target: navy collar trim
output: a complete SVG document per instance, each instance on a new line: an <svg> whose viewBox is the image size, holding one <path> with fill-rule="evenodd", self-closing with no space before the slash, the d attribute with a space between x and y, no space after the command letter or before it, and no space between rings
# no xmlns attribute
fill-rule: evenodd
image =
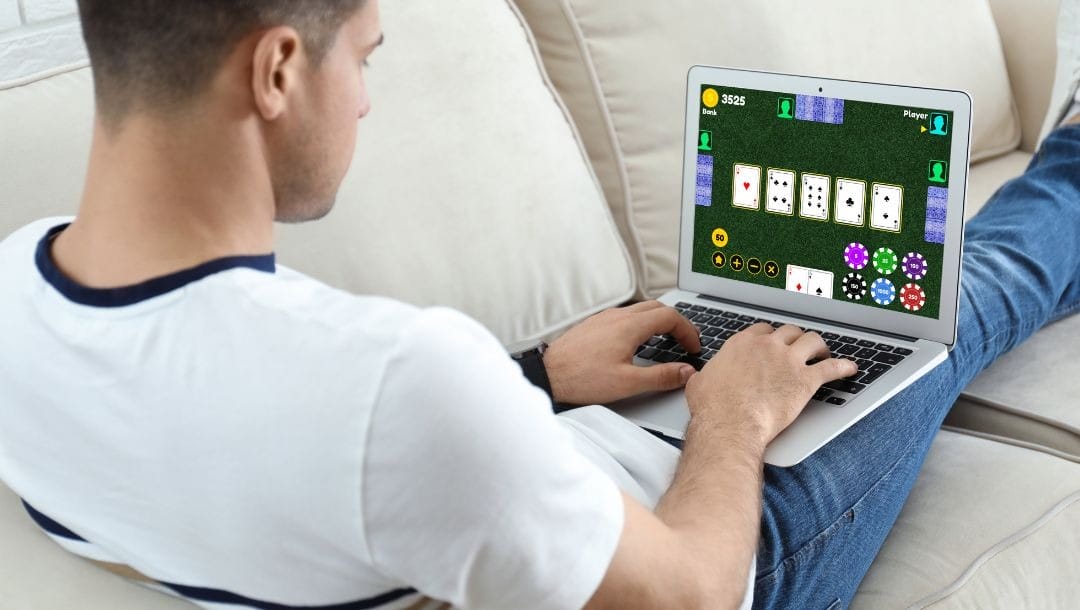
<svg viewBox="0 0 1080 610"><path fill-rule="evenodd" d="M66 298L75 303L94 307L111 308L130 306L168 293L215 274L235 268L248 268L272 274L276 271L275 255L234 256L212 260L194 267L151 279L141 283L117 288L94 288L83 286L64 275L53 261L51 254L52 240L70 225L67 223L51 228L38 244L35 256L35 263L42 277Z"/></svg>

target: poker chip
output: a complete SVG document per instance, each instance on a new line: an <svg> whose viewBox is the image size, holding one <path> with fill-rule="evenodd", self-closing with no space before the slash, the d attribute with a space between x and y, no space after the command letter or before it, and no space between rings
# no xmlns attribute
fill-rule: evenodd
<svg viewBox="0 0 1080 610"><path fill-rule="evenodd" d="M842 289L846 297L850 300L859 301L867 294L867 286L866 282L862 276L856 273L848 273L844 279Z"/></svg>
<svg viewBox="0 0 1080 610"><path fill-rule="evenodd" d="M869 262L869 251L865 246L856 242L852 242L845 248L844 257L846 264L853 269L860 270L866 267Z"/></svg>
<svg viewBox="0 0 1080 610"><path fill-rule="evenodd" d="M890 275L895 271L898 265L898 258L895 252L891 248L881 247L873 254L873 267L882 275Z"/></svg>
<svg viewBox="0 0 1080 610"><path fill-rule="evenodd" d="M925 306L926 298L925 292L918 284L908 283L900 290L900 300L906 310L913 312L919 311Z"/></svg>
<svg viewBox="0 0 1080 610"><path fill-rule="evenodd" d="M924 278L927 272L928 266L924 256L915 252L909 252L903 258L901 266L905 275L913 280L920 280Z"/></svg>
<svg viewBox="0 0 1080 610"><path fill-rule="evenodd" d="M878 278L872 284L870 290L871 296L875 303L882 306L888 306L896 299L896 289L893 283L889 280L885 278Z"/></svg>

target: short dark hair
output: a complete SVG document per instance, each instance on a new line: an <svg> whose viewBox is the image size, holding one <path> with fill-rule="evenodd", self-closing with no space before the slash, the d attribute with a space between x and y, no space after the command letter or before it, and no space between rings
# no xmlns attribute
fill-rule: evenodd
<svg viewBox="0 0 1080 610"><path fill-rule="evenodd" d="M243 37L260 28L288 25L297 29L309 55L316 64L324 58L342 24L362 6L365 0L78 0L84 36L93 69L98 111L107 119L118 120L136 107L169 110L180 107L204 90L226 57Z"/></svg>

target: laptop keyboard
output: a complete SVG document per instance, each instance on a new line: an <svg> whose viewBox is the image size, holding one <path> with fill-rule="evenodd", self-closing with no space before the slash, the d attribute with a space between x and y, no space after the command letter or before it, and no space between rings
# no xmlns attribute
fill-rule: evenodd
<svg viewBox="0 0 1080 610"><path fill-rule="evenodd" d="M696 325L700 331L702 350L697 354L689 354L670 336L654 336L639 347L636 353L637 357L658 363L685 362L700 370L734 334L756 323L767 323L777 329L786 323L729 312L716 308L680 302L673 306L685 317ZM845 405L849 397L859 393L913 353L910 349L806 327L803 331L819 333L826 342L833 357L850 359L858 364L858 372L853 376L824 385L814 395L812 399L836 406Z"/></svg>

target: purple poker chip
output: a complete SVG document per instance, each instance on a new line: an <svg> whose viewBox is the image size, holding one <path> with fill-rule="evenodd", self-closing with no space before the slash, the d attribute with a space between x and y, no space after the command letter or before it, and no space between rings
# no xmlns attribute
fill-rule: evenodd
<svg viewBox="0 0 1080 610"><path fill-rule="evenodd" d="M901 266L905 275L911 279L916 280L920 280L924 278L928 269L927 263L923 255L915 252L909 252L903 257Z"/></svg>
<svg viewBox="0 0 1080 610"><path fill-rule="evenodd" d="M860 270L866 267L869 262L869 251L865 246L854 241L845 248L844 257L846 264L853 269Z"/></svg>

